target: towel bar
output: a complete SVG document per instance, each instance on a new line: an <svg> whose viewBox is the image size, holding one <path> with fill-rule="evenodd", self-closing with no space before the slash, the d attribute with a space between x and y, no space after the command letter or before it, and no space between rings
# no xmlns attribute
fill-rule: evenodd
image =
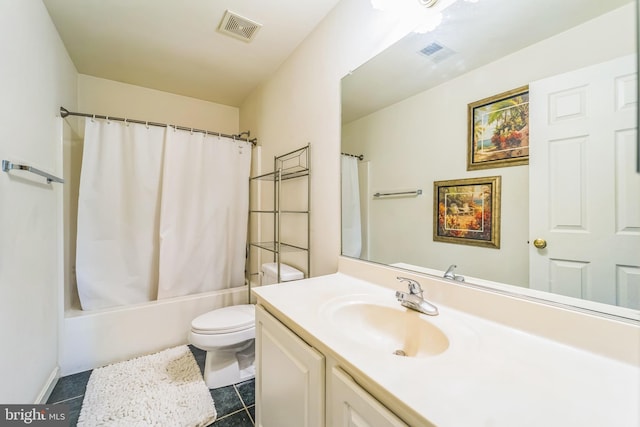
<svg viewBox="0 0 640 427"><path fill-rule="evenodd" d="M376 198L388 196L409 195L412 195L417 196L422 194L422 189L418 189L416 190L411 191L393 192L386 192L384 193L378 192L372 195Z"/></svg>
<svg viewBox="0 0 640 427"><path fill-rule="evenodd" d="M31 166L19 164L15 164L7 160L2 160L2 171L7 172L13 169L18 170L24 170L46 178L47 183L55 182L60 183L64 183L64 179L54 176L48 173Z"/></svg>

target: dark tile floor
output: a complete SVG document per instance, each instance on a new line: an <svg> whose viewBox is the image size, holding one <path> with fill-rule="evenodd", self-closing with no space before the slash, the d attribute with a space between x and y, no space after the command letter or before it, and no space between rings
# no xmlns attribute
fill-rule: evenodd
<svg viewBox="0 0 640 427"><path fill-rule="evenodd" d="M239 384L210 390L217 413L217 419L209 427L253 427L255 416L255 380L250 380ZM64 403L70 405L70 413L71 427L76 426L79 415L86 387L91 371L86 371L80 373L60 378L57 383L47 403L54 404ZM202 373L206 352L189 345Z"/></svg>

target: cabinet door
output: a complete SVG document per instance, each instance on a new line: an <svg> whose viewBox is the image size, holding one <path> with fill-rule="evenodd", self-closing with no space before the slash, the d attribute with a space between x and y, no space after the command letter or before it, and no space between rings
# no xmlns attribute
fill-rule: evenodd
<svg viewBox="0 0 640 427"><path fill-rule="evenodd" d="M324 427L324 384L325 380L324 363L324 356L308 345L260 306L256 306L256 427Z"/></svg>
<svg viewBox="0 0 640 427"><path fill-rule="evenodd" d="M334 367L331 374L332 376L330 395L332 400L331 415L332 427L409 427L370 395L341 370Z"/></svg>

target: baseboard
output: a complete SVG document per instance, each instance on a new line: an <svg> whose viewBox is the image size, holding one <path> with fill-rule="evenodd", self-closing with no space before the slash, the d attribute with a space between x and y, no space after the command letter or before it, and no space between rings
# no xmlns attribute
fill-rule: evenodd
<svg viewBox="0 0 640 427"><path fill-rule="evenodd" d="M36 399L35 404L46 404L49 397L50 397L60 375L60 367L56 366L48 378Z"/></svg>

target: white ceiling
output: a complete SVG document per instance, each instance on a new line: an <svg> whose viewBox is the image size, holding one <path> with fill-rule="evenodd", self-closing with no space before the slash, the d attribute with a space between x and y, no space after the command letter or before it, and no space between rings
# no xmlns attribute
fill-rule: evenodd
<svg viewBox="0 0 640 427"><path fill-rule="evenodd" d="M56 27L79 73L146 87L232 106L239 106L249 93L270 77L336 4L340 0L273 0L267 1L243 0L43 0ZM263 25L254 40L249 43L221 34L217 29L226 9Z"/></svg>

